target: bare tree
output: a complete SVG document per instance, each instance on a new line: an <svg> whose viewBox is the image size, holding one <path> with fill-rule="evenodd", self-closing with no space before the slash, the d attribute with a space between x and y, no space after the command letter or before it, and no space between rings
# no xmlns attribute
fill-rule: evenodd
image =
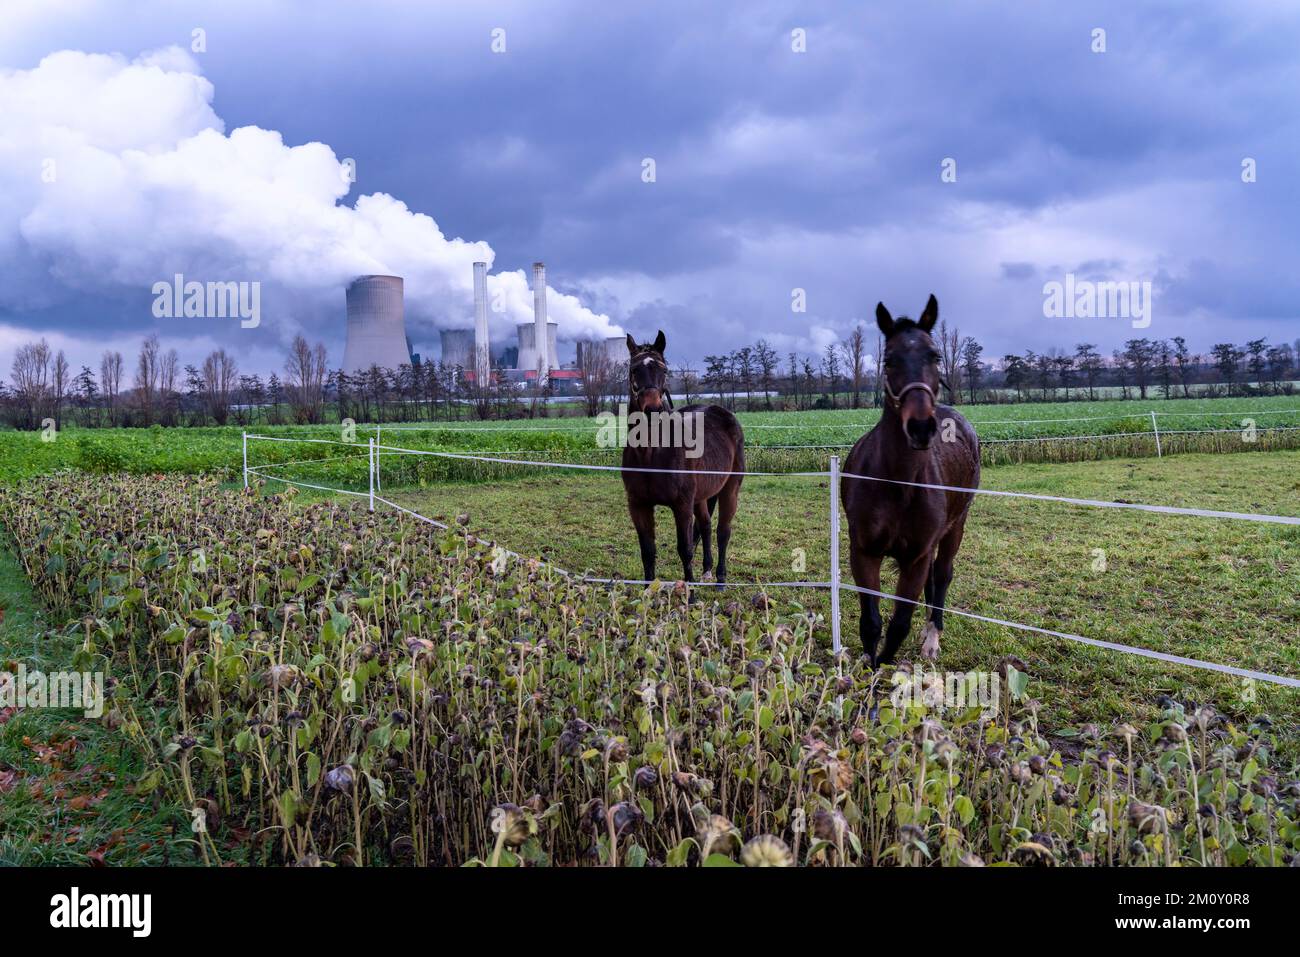
<svg viewBox="0 0 1300 957"><path fill-rule="evenodd" d="M763 339L759 339L754 348L754 357L758 367L759 387L764 393L765 403L765 408L770 411L772 407L771 395L775 388L775 383L778 359L777 352Z"/></svg>
<svg viewBox="0 0 1300 957"><path fill-rule="evenodd" d="M62 417L62 405L69 391L70 379L70 369L63 350L59 350L54 359L52 370L52 412L56 429L61 429L63 424Z"/></svg>
<svg viewBox="0 0 1300 957"><path fill-rule="evenodd" d="M13 361L11 377L15 396L22 410L21 428L38 428L49 407L51 384L51 352L46 339L25 344L16 351Z"/></svg>
<svg viewBox="0 0 1300 957"><path fill-rule="evenodd" d="M875 406L882 406L882 402L881 385L883 381L884 341L883 334L877 333L877 346L875 352Z"/></svg>
<svg viewBox="0 0 1300 957"><path fill-rule="evenodd" d="M120 391L124 365L122 353L112 350L103 352L101 360L101 387L105 395L109 410L109 416L110 426L115 426L117 422L117 402Z"/></svg>
<svg viewBox="0 0 1300 957"><path fill-rule="evenodd" d="M822 358L821 369L825 380L826 394L829 400L830 408L836 408L836 393L838 381L840 377L839 353L835 345L832 343L827 345Z"/></svg>
<svg viewBox="0 0 1300 957"><path fill-rule="evenodd" d="M138 357L134 384L144 424L151 424L154 408L156 404L160 365L160 345L157 335L153 334L144 340Z"/></svg>
<svg viewBox="0 0 1300 957"><path fill-rule="evenodd" d="M854 328L841 346L843 351L852 387L852 408L860 408L860 397L864 380L866 355L865 346L866 337L864 327L859 323Z"/></svg>
<svg viewBox="0 0 1300 957"><path fill-rule="evenodd" d="M319 423L323 416L325 378L328 374L326 350L323 343L317 343L313 349L302 335L296 335L285 364L286 384L296 420L301 423Z"/></svg>
<svg viewBox="0 0 1300 957"><path fill-rule="evenodd" d="M236 361L222 348L210 353L204 361L202 371L203 398L209 414L217 425L225 425L228 420L232 395L238 376Z"/></svg>
<svg viewBox="0 0 1300 957"><path fill-rule="evenodd" d="M179 396L176 388L179 375L179 360L177 352L174 348L169 350L162 358L160 366L159 387L159 403L163 414L164 424L171 425L176 424Z"/></svg>
<svg viewBox="0 0 1300 957"><path fill-rule="evenodd" d="M615 378L615 364L601 342L584 348L581 371L581 383L587 416L593 417L599 413L606 397L615 393L618 384Z"/></svg>
<svg viewBox="0 0 1300 957"><path fill-rule="evenodd" d="M966 337L963 341L961 352L961 367L965 376L971 404L976 403L976 396L983 370L981 359L984 347L972 337Z"/></svg>
<svg viewBox="0 0 1300 957"><path fill-rule="evenodd" d="M939 330L939 341L941 357L941 371L949 393L949 401L955 402L960 400L962 384L961 347L962 339L958 328L954 325L950 330L946 321L941 320Z"/></svg>

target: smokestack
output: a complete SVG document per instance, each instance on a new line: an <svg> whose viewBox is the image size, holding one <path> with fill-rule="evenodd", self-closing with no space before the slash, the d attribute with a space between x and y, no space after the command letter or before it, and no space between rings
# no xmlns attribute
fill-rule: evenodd
<svg viewBox="0 0 1300 957"><path fill-rule="evenodd" d="M475 363L476 381L480 388L488 386L490 374L490 355L486 287L486 273L487 263L476 261L473 265L475 321L475 345L476 359Z"/></svg>
<svg viewBox="0 0 1300 957"><path fill-rule="evenodd" d="M534 262L533 267L533 280L535 325L534 340L536 352L536 360L539 371L538 386L543 385L550 371L552 358L548 352L547 314L545 266L543 262Z"/></svg>

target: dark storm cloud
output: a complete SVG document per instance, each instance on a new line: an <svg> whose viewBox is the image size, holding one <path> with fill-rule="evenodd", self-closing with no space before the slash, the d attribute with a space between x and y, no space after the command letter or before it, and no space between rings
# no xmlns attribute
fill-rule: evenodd
<svg viewBox="0 0 1300 957"><path fill-rule="evenodd" d="M765 335L789 347L815 350L869 316L877 298L913 312L933 290L949 315L996 354L1018 347L1060 344L1075 331L1043 322L1041 283L1072 270L1081 277L1154 280L1158 296L1152 335L1285 337L1297 314L1296 161L1298 15L1264 3L1041 4L733 2L646 5L317 3L306 18L286 6L144 3L124 15L117 6L24 21L0 49L7 66L28 66L56 47L135 52L187 39L193 26L207 28L208 51L199 58L228 129L247 124L280 130L289 144L319 140L358 163L358 192L386 191L435 218L446 233L490 241L505 269L545 258L555 283L628 325L664 327L678 350L697 357ZM1239 163L1249 155L1259 162L1259 183L1242 184ZM489 46L493 27L506 29L507 53L494 55ZM1126 334L1118 325L1078 333L1116 341ZM956 160L957 183L940 182L940 162ZM807 30L807 53L790 50L794 28ZM1106 53L1092 53L1092 29L1106 29ZM807 292L807 313L789 309L795 287ZM657 182L640 181L645 157L656 160ZM1220 332L1220 323L1252 324L1240 333Z"/></svg>

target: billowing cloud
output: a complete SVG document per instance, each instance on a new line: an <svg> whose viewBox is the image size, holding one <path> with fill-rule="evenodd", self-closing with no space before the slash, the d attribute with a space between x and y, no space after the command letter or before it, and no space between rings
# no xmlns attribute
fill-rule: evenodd
<svg viewBox="0 0 1300 957"><path fill-rule="evenodd" d="M334 322L323 335L339 346L344 286L357 274L397 274L405 278L408 326L467 327L472 319L472 262L495 260L488 243L446 236L433 218L380 191L347 200L352 185L348 164L321 142L287 145L280 133L248 125L228 132L213 108L214 89L190 54L174 47L132 59L64 50L45 57L34 69L0 72L0 266L7 279L0 287L0 307L17 313L95 297L149 309L153 284L183 274L186 280L263 283L264 334L284 340L312 317ZM489 291L501 308L490 315L496 336L513 332L513 323L532 319L532 294L523 270L489 275ZM564 338L615 335L620 329L573 297L551 290L547 302Z"/></svg>

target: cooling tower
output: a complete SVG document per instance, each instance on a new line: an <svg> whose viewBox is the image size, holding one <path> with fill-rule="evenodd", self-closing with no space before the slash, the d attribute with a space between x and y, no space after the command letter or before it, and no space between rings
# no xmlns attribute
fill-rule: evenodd
<svg viewBox="0 0 1300 957"><path fill-rule="evenodd" d="M626 362L628 356L625 337L619 336L597 341L578 341L578 364L579 368L606 362L610 369L615 369L621 364Z"/></svg>
<svg viewBox="0 0 1300 957"><path fill-rule="evenodd" d="M622 364L626 363L629 357L625 336L614 336L605 338L603 343L606 357L611 366L615 368Z"/></svg>
<svg viewBox="0 0 1300 957"><path fill-rule="evenodd" d="M475 319L475 369L477 383L488 383L490 374L490 348L488 326L488 314L486 284L487 262L475 262L473 266Z"/></svg>
<svg viewBox="0 0 1300 957"><path fill-rule="evenodd" d="M450 368L459 367L464 370L468 371L474 368L475 343L475 332L471 330L442 330L440 334L442 353L442 362Z"/></svg>
<svg viewBox="0 0 1300 957"><path fill-rule="evenodd" d="M517 369L524 371L535 371L537 367L537 359L535 345L535 323L530 322L517 324L517 340L518 344Z"/></svg>
<svg viewBox="0 0 1300 957"><path fill-rule="evenodd" d="M525 373L538 371L539 357L535 348L536 336L536 324L532 322L517 324L518 348L517 368ZM547 325L548 333L546 338L550 348L550 354L554 355L556 351L558 324L550 321Z"/></svg>
<svg viewBox="0 0 1300 957"><path fill-rule="evenodd" d="M536 369L540 367L542 371L541 382L545 380L546 376L555 365L553 348L548 350L548 346L554 339L543 332L547 327L547 312L545 266L543 262L534 262L533 267L533 282L535 323L534 340L536 351L531 365L526 368Z"/></svg>
<svg viewBox="0 0 1300 957"><path fill-rule="evenodd" d="M343 370L349 373L367 370L374 366L395 370L411 361L404 326L403 280L400 276L360 276L349 285L346 292L347 314L347 334Z"/></svg>

